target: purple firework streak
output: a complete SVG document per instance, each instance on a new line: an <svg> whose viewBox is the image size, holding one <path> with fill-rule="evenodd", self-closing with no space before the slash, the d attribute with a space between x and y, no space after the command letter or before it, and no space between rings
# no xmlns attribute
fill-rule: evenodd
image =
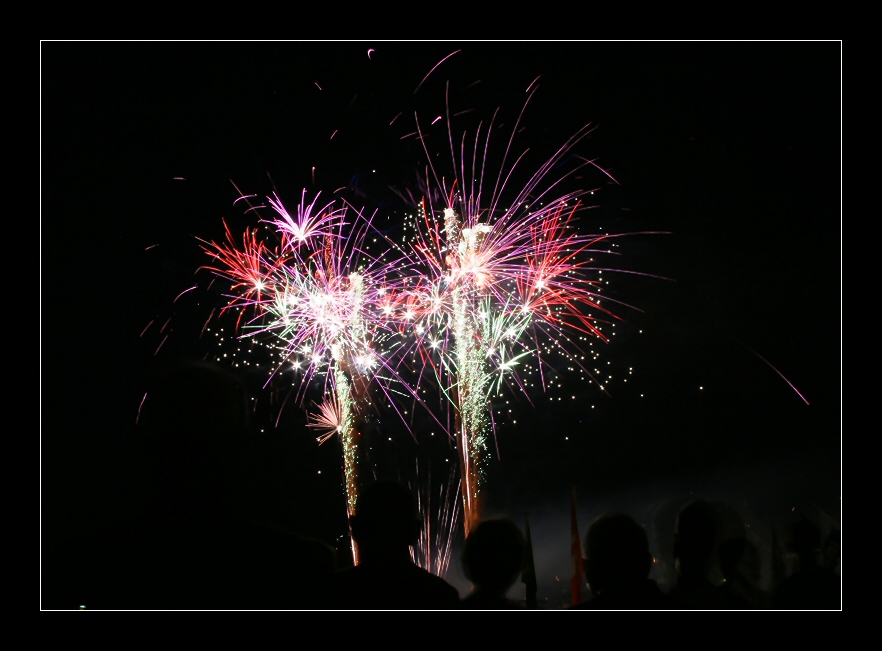
<svg viewBox="0 0 882 651"><path fill-rule="evenodd" d="M418 385L425 377L442 390L452 414L448 435L455 438L459 461L466 536L481 517L480 491L495 429L489 400L506 386L529 398L531 384L517 373L531 358L540 372L539 386L546 388L542 369L551 365L545 358L552 349L584 368L585 351L571 336L608 341L602 326L620 318L604 304L614 302L602 296L602 272L614 270L597 264L598 257L613 254L609 241L625 234L583 233L577 229L578 216L589 207L583 200L594 188L563 189L579 171L596 165L581 158L564 173L553 173L591 129L584 126L520 185L513 180L525 161L526 151L514 157L513 141L533 89L505 145L499 167L491 166L491 135L494 119L485 127L480 123L473 138L455 136L448 103L446 126L450 163L445 177L431 161L427 166L423 185L426 191L411 225L411 233L402 249L412 280L406 284L403 321L408 327L402 362L409 365ZM416 131L429 161L440 160L429 147L429 141L417 117Z"/></svg>

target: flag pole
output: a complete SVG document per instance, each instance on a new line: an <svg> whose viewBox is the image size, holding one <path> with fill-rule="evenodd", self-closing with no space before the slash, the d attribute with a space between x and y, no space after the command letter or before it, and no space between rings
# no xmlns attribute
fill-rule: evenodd
<svg viewBox="0 0 882 651"><path fill-rule="evenodd" d="M582 602L582 587L585 582L585 580L581 542L577 520L576 511L576 488L574 484L572 487L571 508L571 546L572 566L571 589L571 606L574 606Z"/></svg>
<svg viewBox="0 0 882 651"><path fill-rule="evenodd" d="M526 605L527 609L537 609L537 585L529 520L529 512L525 514L525 560L521 579L526 587Z"/></svg>

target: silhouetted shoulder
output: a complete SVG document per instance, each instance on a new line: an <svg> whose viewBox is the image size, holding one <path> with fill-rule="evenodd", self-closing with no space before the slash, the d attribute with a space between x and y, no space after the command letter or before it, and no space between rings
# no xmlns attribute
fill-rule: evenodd
<svg viewBox="0 0 882 651"><path fill-rule="evenodd" d="M579 604L571 607L572 610L678 610L678 604L662 591L654 580L646 579L639 586L626 593L605 592L591 597Z"/></svg>
<svg viewBox="0 0 882 651"><path fill-rule="evenodd" d="M393 566L363 564L341 570L334 576L334 607L341 609L388 610L440 610L455 609L459 607L459 593L449 582L412 563L400 563Z"/></svg>
<svg viewBox="0 0 882 651"><path fill-rule="evenodd" d="M475 610L509 610L524 609L525 607L521 602L502 596L474 591L463 598L460 605L462 609Z"/></svg>

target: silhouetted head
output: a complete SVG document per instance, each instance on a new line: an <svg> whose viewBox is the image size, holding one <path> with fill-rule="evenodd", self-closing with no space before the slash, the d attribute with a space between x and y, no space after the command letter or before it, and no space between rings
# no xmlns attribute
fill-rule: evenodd
<svg viewBox="0 0 882 651"><path fill-rule="evenodd" d="M787 531L786 546L789 553L793 554L798 558L799 566L803 568L814 565L819 564L821 548L821 533L819 527L807 519L804 515L800 514L799 520L788 525Z"/></svg>
<svg viewBox="0 0 882 651"><path fill-rule="evenodd" d="M835 569L839 563L841 558L841 532L837 529L833 529L827 535L822 546L822 561L825 566Z"/></svg>
<svg viewBox="0 0 882 651"><path fill-rule="evenodd" d="M464 575L477 589L504 594L515 582L523 569L526 542L524 536L516 523L508 518L494 518L480 521L465 540L461 556L461 562Z"/></svg>
<svg viewBox="0 0 882 651"><path fill-rule="evenodd" d="M820 547L820 531L819 527L815 525L802 515L799 520L790 524L788 528L788 536L787 543L789 551L796 553L810 553L818 551Z"/></svg>
<svg viewBox="0 0 882 651"><path fill-rule="evenodd" d="M691 502L682 508L678 514L674 539L674 556L681 574L690 577L706 577L715 553L717 530L717 514L715 506L710 502L698 499Z"/></svg>
<svg viewBox="0 0 882 651"><path fill-rule="evenodd" d="M364 488L357 499L355 513L349 517L352 535L361 551L371 554L374 550L399 551L417 543L422 526L422 521L414 495L405 485L394 481L379 481Z"/></svg>
<svg viewBox="0 0 882 651"><path fill-rule="evenodd" d="M597 595L609 590L614 590L636 585L648 578L652 565L652 556L649 548L648 537L643 527L628 515L621 513L607 513L599 516L588 527L585 539L585 556L584 563L586 579L593 594Z"/></svg>

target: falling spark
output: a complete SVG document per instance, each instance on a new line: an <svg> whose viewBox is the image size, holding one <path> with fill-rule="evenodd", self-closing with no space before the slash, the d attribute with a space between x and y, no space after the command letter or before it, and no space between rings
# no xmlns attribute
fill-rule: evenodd
<svg viewBox="0 0 882 651"><path fill-rule="evenodd" d="M782 378L803 401L808 406L809 402L790 380L786 377L773 365L761 355L750 347L739 341L743 345L756 355L760 359L764 362Z"/></svg>

